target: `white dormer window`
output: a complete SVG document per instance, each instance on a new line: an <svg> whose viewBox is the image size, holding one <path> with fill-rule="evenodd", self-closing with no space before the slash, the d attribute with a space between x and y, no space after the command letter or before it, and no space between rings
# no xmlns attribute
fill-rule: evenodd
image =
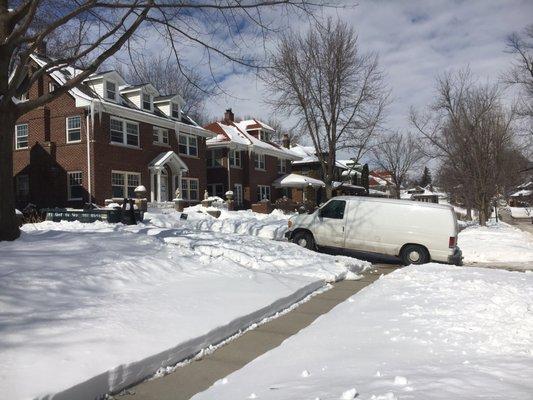
<svg viewBox="0 0 533 400"><path fill-rule="evenodd" d="M105 84L105 92L106 98L111 100L116 101L116 96L117 94L116 89L116 85L114 82L110 81L106 81Z"/></svg>
<svg viewBox="0 0 533 400"><path fill-rule="evenodd" d="M269 141L269 135L266 131L260 130L259 129L258 138L259 140L267 142Z"/></svg>
<svg viewBox="0 0 533 400"><path fill-rule="evenodd" d="M172 103L171 104L171 108L172 118L179 119L180 119L180 108L178 104Z"/></svg>
<svg viewBox="0 0 533 400"><path fill-rule="evenodd" d="M152 109L152 96L146 93L142 93L142 109L144 110L151 111Z"/></svg>

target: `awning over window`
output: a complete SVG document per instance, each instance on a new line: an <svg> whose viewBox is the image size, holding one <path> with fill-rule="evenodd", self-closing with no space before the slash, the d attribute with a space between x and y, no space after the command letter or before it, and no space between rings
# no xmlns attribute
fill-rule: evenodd
<svg viewBox="0 0 533 400"><path fill-rule="evenodd" d="M292 173L292 174L285 175L277 179L273 182L273 186L277 188L282 188L286 187L291 188L303 188L311 186L316 188L321 187L325 187L325 183L323 181L305 176L297 174Z"/></svg>

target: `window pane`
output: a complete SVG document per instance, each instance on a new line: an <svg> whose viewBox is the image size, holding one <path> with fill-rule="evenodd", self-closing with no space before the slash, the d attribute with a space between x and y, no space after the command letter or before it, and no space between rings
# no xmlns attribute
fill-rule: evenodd
<svg viewBox="0 0 533 400"><path fill-rule="evenodd" d="M121 186L112 185L112 197L117 198L124 198L124 188L125 187Z"/></svg>
<svg viewBox="0 0 533 400"><path fill-rule="evenodd" d="M28 147L28 125L26 124L16 125L16 148L24 148Z"/></svg>
<svg viewBox="0 0 533 400"><path fill-rule="evenodd" d="M191 136L190 138L189 136L189 155L196 156L197 154L197 139L195 136Z"/></svg>
<svg viewBox="0 0 533 400"><path fill-rule="evenodd" d="M324 218L339 219L343 219L344 215L345 206L346 202L339 200L333 200L326 204L320 211L320 216Z"/></svg>
<svg viewBox="0 0 533 400"><path fill-rule="evenodd" d="M68 117L67 120L67 141L71 142L74 141L80 141L81 139L81 119L78 115L73 117Z"/></svg>
<svg viewBox="0 0 533 400"><path fill-rule="evenodd" d="M81 198L83 197L82 178L82 173L80 172L70 172L72 173L68 173L69 193L69 198L72 199L76 199Z"/></svg>
<svg viewBox="0 0 533 400"><path fill-rule="evenodd" d="M155 127L153 129L153 142L156 143L160 141L159 136L159 129Z"/></svg>
<svg viewBox="0 0 533 400"><path fill-rule="evenodd" d="M111 142L119 143L123 143L124 142L123 135L123 125L122 121L114 119L110 119L110 136Z"/></svg>
<svg viewBox="0 0 533 400"><path fill-rule="evenodd" d="M162 141L164 144L168 144L169 142L169 134L168 130L163 130L162 133Z"/></svg>
<svg viewBox="0 0 533 400"><path fill-rule="evenodd" d="M116 98L116 87L115 83L108 81L106 83L106 94L107 98L115 100Z"/></svg>
<svg viewBox="0 0 533 400"><path fill-rule="evenodd" d="M127 145L138 146L139 144L138 129L138 125L130 123L126 123L127 137Z"/></svg>

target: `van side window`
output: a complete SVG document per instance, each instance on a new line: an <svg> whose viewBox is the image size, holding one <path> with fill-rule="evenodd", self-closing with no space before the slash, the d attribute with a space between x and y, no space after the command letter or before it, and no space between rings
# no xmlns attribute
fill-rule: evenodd
<svg viewBox="0 0 533 400"><path fill-rule="evenodd" d="M326 204L320 211L320 216L324 218L339 219L343 219L344 215L345 208L346 202L341 200L333 200Z"/></svg>

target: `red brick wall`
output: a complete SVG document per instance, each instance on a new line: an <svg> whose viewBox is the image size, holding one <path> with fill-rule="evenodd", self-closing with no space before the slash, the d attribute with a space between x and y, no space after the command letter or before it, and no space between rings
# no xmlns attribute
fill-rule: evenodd
<svg viewBox="0 0 533 400"><path fill-rule="evenodd" d="M77 108L73 97L68 94L64 94L46 105L30 112L20 118L17 123L27 123L29 130L29 149L16 150L13 142L14 156L13 175L28 174L30 181L30 195L24 199L19 199L16 207L23 208L29 201L40 207L80 207L89 200L89 174L87 169L86 112L84 108ZM170 147L153 145L153 126L145 123L139 123L141 149L133 149L110 144L109 127L109 115L103 112L101 122L95 115L95 126L91 137L92 189L92 200L98 204L103 205L105 199L111 197L111 170L141 172L141 181L150 194L151 186L148 164L159 154L169 150L176 152L189 168L189 173L183 176L199 179L199 198L203 197L207 182L206 167L206 152L205 139L198 136L198 158L179 154L177 140L174 131L169 131ZM81 171L84 196L83 201L68 201L67 186L67 172ZM81 143L66 143L66 116L82 116ZM42 81L33 85L29 93L29 98L34 98L48 90L49 77L45 76ZM169 193L173 187L169 181ZM170 193L170 199L175 194Z"/></svg>
<svg viewBox="0 0 533 400"><path fill-rule="evenodd" d="M30 182L30 196L26 199L18 199L16 207L23 208L29 201L41 207L64 206L81 206L83 202L67 201L67 172L76 171L81 171L83 175L83 186L87 191L87 164L86 160L85 115L84 109L76 108L74 99L68 94L64 94L46 105L30 112L18 119L17 124L28 123L28 149L15 150L15 146L13 142L14 157L13 175L28 174ZM80 115L82 122L81 142L73 144L66 143L66 117ZM30 100L47 91L50 77L44 76L42 80L33 85L29 93Z"/></svg>
<svg viewBox="0 0 533 400"><path fill-rule="evenodd" d="M112 197L111 174L113 170L141 173L141 184L147 188L149 197L152 186L148 164L161 153L171 150L178 154L188 167L190 171L182 176L199 179L199 198L201 199L206 188L207 181L206 170L206 152L205 139L198 136L198 157L187 156L179 153L177 138L173 130L169 130L169 146L153 144L153 125L141 122L139 124L140 145L141 149L131 148L110 143L109 125L110 115L104 113L101 120L95 121L95 136L93 145L95 154L94 161L94 174L96 184L94 190L95 201L99 204L103 204L104 200ZM169 199L173 198L171 176L169 174Z"/></svg>

